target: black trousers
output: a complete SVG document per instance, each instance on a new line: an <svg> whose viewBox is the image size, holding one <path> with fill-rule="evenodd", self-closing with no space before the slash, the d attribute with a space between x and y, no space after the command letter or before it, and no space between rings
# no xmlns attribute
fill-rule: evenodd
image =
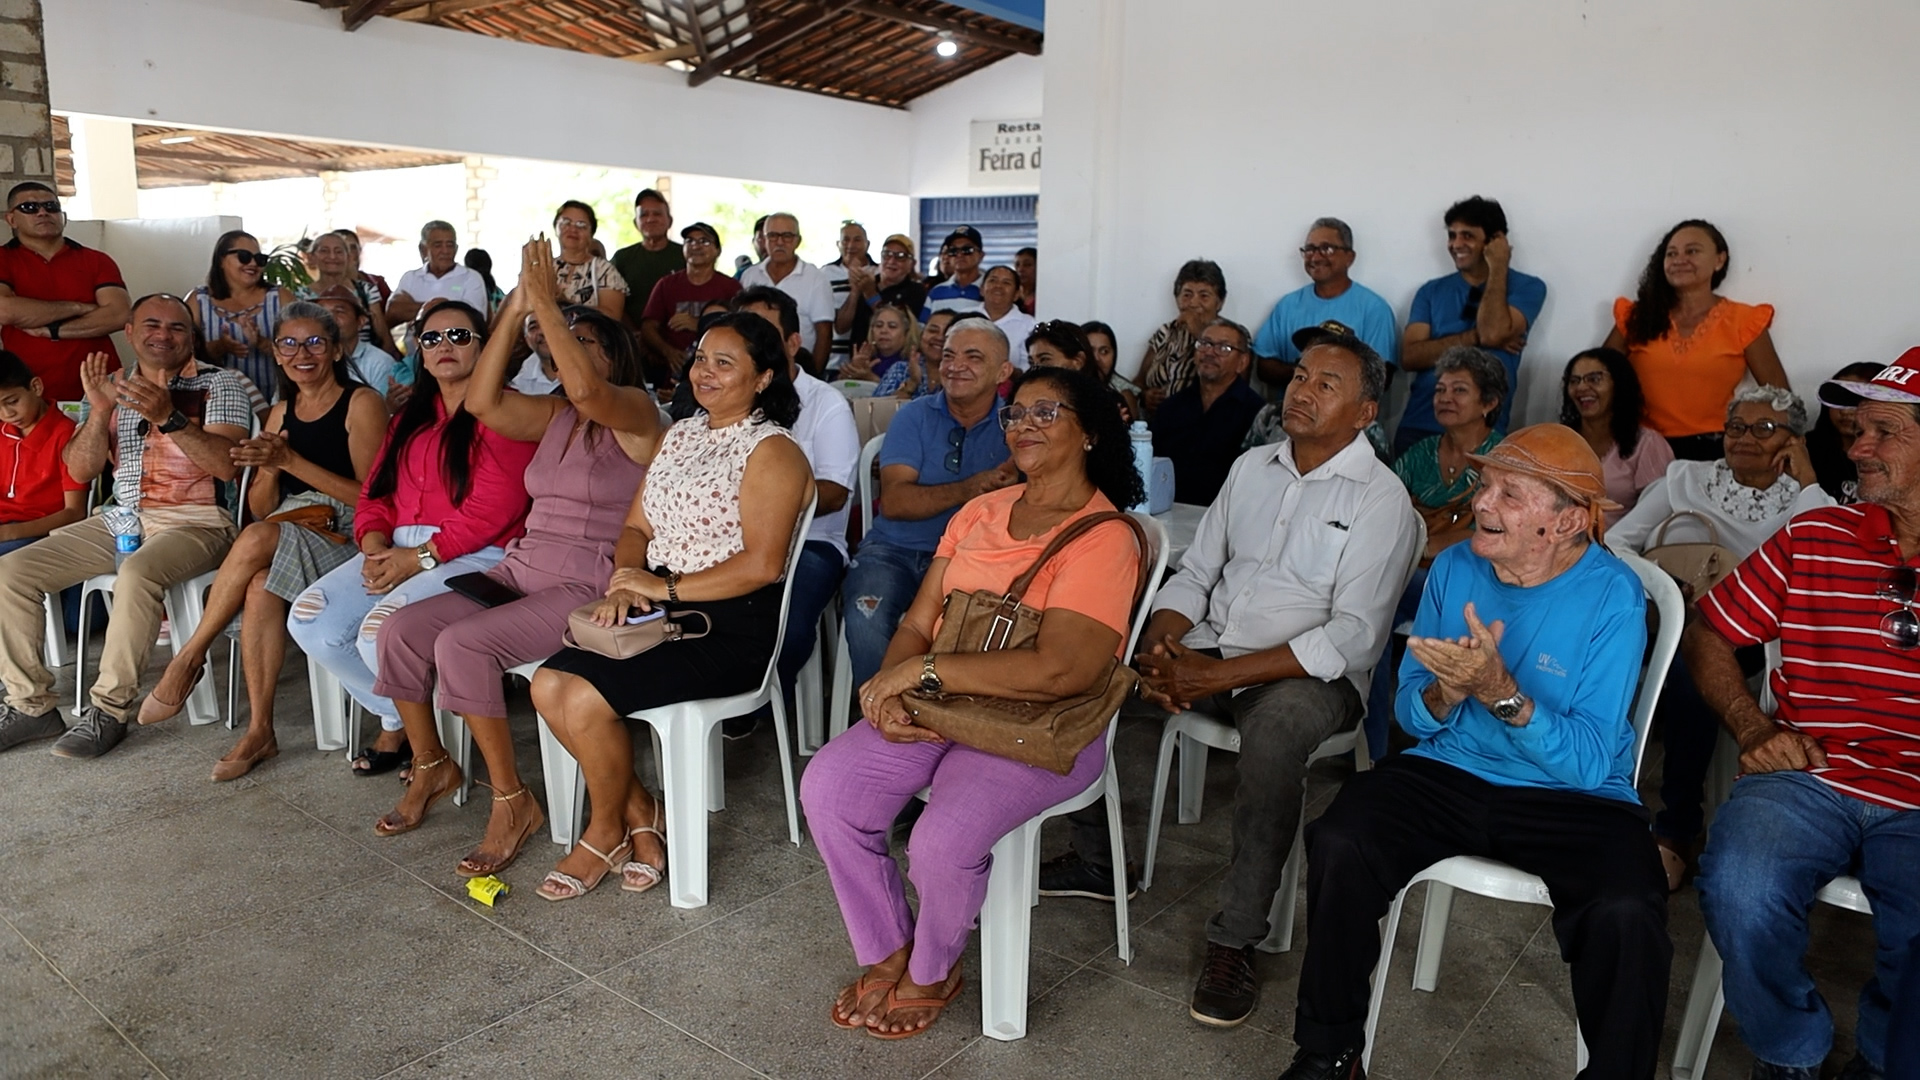
<svg viewBox="0 0 1920 1080"><path fill-rule="evenodd" d="M1643 807L1602 798L1535 788L1495 786L1459 768L1403 753L1349 779L1328 810L1305 830L1309 865L1307 949L1300 982L1294 1041L1303 1048L1327 1054L1362 1044L1373 968L1380 954L1379 923L1399 890L1419 871L1455 854L1488 857L1542 877L1554 899L1553 927L1563 956L1572 966L1573 999L1591 1059L1582 1079L1648 1080L1653 1074L1666 1008L1672 945L1668 935L1664 876Z"/></svg>

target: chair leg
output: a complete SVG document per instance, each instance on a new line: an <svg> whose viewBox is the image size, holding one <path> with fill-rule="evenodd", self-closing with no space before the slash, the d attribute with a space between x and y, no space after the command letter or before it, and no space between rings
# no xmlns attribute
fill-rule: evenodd
<svg viewBox="0 0 1920 1080"><path fill-rule="evenodd" d="M710 766L710 744L704 722L678 709L656 729L660 736L660 765L669 849L668 876L670 903L677 908L699 908L708 903L708 818Z"/></svg>
<svg viewBox="0 0 1920 1080"><path fill-rule="evenodd" d="M1151 887L1164 808L1165 799L1170 776L1177 732L1169 726L1163 732L1157 758L1154 790L1151 804L1148 836L1141 881L1141 888L1146 889Z"/></svg>
<svg viewBox="0 0 1920 1080"><path fill-rule="evenodd" d="M182 643L192 636L204 616L204 594L191 582L171 586L165 593L164 607L171 624L170 647L177 654ZM219 701L211 683L203 678L188 696L185 711L191 725L200 726L219 722Z"/></svg>
<svg viewBox="0 0 1920 1080"><path fill-rule="evenodd" d="M350 756L355 749L349 741L348 720L348 706L343 689L337 677L323 666L309 658L307 664L310 689L310 705L314 721L317 750L326 751L344 750Z"/></svg>
<svg viewBox="0 0 1920 1080"><path fill-rule="evenodd" d="M707 752L705 763L708 772L706 809L710 812L722 812L725 808L724 763L724 736L719 725L715 724L707 732Z"/></svg>
<svg viewBox="0 0 1920 1080"><path fill-rule="evenodd" d="M581 801L581 773L577 762L553 734L545 719L536 715L544 781L547 795L550 836L553 843L569 849L579 832L584 807Z"/></svg>
<svg viewBox="0 0 1920 1080"><path fill-rule="evenodd" d="M1113 881L1116 933L1116 956L1130 967L1133 956L1130 940L1130 920L1128 904L1126 874L1126 860L1121 814L1121 800L1117 775L1109 747L1107 765L1104 771L1103 782L1114 877ZM1037 891L1038 877L1036 872L1033 884Z"/></svg>
<svg viewBox="0 0 1920 1080"><path fill-rule="evenodd" d="M982 1018L983 1033L990 1038L1007 1041L1025 1038L1027 1025L1027 1001L1031 929L1030 899L1038 872L1038 818L1015 829L994 845L986 899L980 917Z"/></svg>
<svg viewBox="0 0 1920 1080"><path fill-rule="evenodd" d="M788 728L784 702L777 686L771 700L771 710L776 727L777 743L780 760L787 817L789 825L790 841L797 847L800 843L799 812L795 779L793 771L793 754L788 735Z"/></svg>
<svg viewBox="0 0 1920 1080"><path fill-rule="evenodd" d="M227 693L226 726L228 730L236 730L238 726L237 707L237 692L242 673L238 653L238 637L228 634L229 652L229 669L227 675Z"/></svg>
<svg viewBox="0 0 1920 1080"><path fill-rule="evenodd" d="M1450 912L1454 894L1453 887L1438 881L1429 881L1416 957L1416 968L1413 984L1415 989L1430 992L1435 990L1450 919Z"/></svg>
<svg viewBox="0 0 1920 1080"><path fill-rule="evenodd" d="M60 593L56 592L44 594L43 605L46 622L43 650L45 664L50 670L66 666L71 660L64 625L64 611Z"/></svg>
<svg viewBox="0 0 1920 1080"><path fill-rule="evenodd" d="M1674 1080L1703 1080L1724 1004L1722 977L1722 961L1710 938L1704 934L1674 1053L1671 1074Z"/></svg>
<svg viewBox="0 0 1920 1080"><path fill-rule="evenodd" d="M1283 868L1281 884L1270 910L1268 936L1258 947L1261 952L1282 953L1290 951L1301 875L1304 861L1304 829L1305 799L1303 795L1301 817L1297 826L1295 838Z"/></svg>
<svg viewBox="0 0 1920 1080"><path fill-rule="evenodd" d="M473 784L471 761L473 744L471 732L463 717L447 710L435 708L436 726L442 743L462 772L462 783L453 796L453 803L457 806L464 806L468 800Z"/></svg>
<svg viewBox="0 0 1920 1080"><path fill-rule="evenodd" d="M1179 806L1177 821L1181 824L1193 824L1201 820L1209 749L1206 744L1190 736L1183 735L1179 737L1180 759Z"/></svg>
<svg viewBox="0 0 1920 1080"><path fill-rule="evenodd" d="M85 703L85 689L87 685L87 663L86 656L90 635L90 612L93 606L92 598L103 593L83 587L81 595L81 609L78 620L78 633L74 653L75 677L75 692L74 707L76 716Z"/></svg>
<svg viewBox="0 0 1920 1080"><path fill-rule="evenodd" d="M798 752L803 756L811 756L825 741L824 697L822 671L826 637L817 633L813 651L796 676L794 689Z"/></svg>
<svg viewBox="0 0 1920 1080"><path fill-rule="evenodd" d="M1362 1056L1362 1069L1371 1069L1371 1057L1377 1041L1377 1030L1390 968L1390 964L1406 894L1404 887L1393 901L1382 923L1380 955L1373 972L1369 1008L1364 1031L1365 1045Z"/></svg>

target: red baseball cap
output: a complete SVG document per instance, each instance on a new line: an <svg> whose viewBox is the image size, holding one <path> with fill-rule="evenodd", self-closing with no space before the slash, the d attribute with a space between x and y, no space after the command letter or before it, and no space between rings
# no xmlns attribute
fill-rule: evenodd
<svg viewBox="0 0 1920 1080"><path fill-rule="evenodd" d="M1897 359L1868 380L1844 379L1831 380L1821 385L1818 396L1824 405L1840 408L1856 408L1865 400L1899 403L1920 404L1920 345L1907 350Z"/></svg>

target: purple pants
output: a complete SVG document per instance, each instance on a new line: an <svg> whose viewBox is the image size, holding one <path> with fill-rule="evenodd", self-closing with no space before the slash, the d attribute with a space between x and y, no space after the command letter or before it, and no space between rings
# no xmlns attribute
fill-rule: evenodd
<svg viewBox="0 0 1920 1080"><path fill-rule="evenodd" d="M502 679L507 668L546 659L560 650L569 612L598 599L603 590L591 584L580 583L547 587L530 593L518 601L491 609L451 591L403 607L389 617L377 636L379 667L374 692L397 701L430 703L438 678L440 708L471 716L504 718L507 714Z"/></svg>
<svg viewBox="0 0 1920 1080"><path fill-rule="evenodd" d="M916 984L932 985L944 980L960 957L986 898L992 845L1032 817L1084 791L1098 779L1105 764L1105 734L1080 753L1067 777L954 743L889 743L865 720L859 720L829 743L807 764L800 789L810 831L826 865L859 965L872 966L912 941L908 975ZM909 872L921 900L918 918L909 910L898 868L888 849L889 829L901 809L920 789L931 786L930 797L908 843Z"/></svg>

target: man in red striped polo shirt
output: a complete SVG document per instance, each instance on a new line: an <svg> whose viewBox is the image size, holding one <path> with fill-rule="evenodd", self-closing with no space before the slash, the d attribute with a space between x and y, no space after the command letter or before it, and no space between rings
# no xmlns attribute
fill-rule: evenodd
<svg viewBox="0 0 1920 1080"><path fill-rule="evenodd" d="M1857 1080L1882 1077L1890 1024L1889 995L1907 966L1920 961L1915 945L1920 929L1920 614L1920 348L1914 348L1868 381L1829 381L1820 392L1828 406L1856 408L1861 434L1849 454L1858 467L1861 504L1812 510L1794 518L1703 599L1683 646L1701 692L1739 742L1742 775L1713 826L1698 882L1707 929L1725 962L1724 995L1756 1060L1753 1078L1816 1078L1833 1042L1832 1018L1803 963L1814 894L1836 875L1856 874L1872 904L1877 942L1874 977L1861 992L1855 1041L1858 1053L1839 1075ZM1732 650L1779 639L1783 664L1769 675L1778 715L1765 716L1743 680Z"/></svg>

